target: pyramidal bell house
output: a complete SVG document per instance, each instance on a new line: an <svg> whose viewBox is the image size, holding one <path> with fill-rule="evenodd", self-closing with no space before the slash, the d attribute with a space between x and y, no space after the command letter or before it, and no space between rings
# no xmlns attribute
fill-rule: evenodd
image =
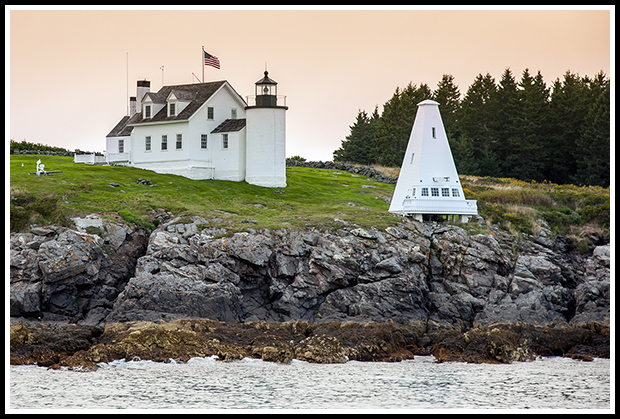
<svg viewBox="0 0 620 419"><path fill-rule="evenodd" d="M214 179L234 181L245 181L251 184L268 187L286 187L285 123L286 97L277 95L277 82L271 79L265 70L264 77L255 83L255 95L244 100L226 80L212 82L162 86L158 92L150 92L150 81L138 80L136 96L130 98L129 115L122 118L106 137L106 162L111 163L122 163L160 173L180 175L192 179Z"/></svg>
<svg viewBox="0 0 620 419"><path fill-rule="evenodd" d="M424 100L418 104L418 109L397 182L388 212L412 217L420 221L451 219L466 222L473 216L477 214L477 201L465 199L439 110L439 103L432 100Z"/></svg>

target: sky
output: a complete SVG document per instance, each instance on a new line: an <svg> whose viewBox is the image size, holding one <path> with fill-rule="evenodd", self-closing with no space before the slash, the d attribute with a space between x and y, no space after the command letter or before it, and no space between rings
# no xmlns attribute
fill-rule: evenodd
<svg viewBox="0 0 620 419"><path fill-rule="evenodd" d="M263 77L265 66L278 85L278 94L286 96L286 154L313 160L332 160L334 151L340 147L360 109L370 113L378 106L379 112L395 91L411 82L418 86L425 83L434 90L444 74L451 74L463 96L478 74L489 74L499 81L504 70L509 67L518 81L526 67L532 75L540 71L548 87L568 71L590 77L602 71L611 79L614 75L615 6L547 6L543 9L496 7L442 10L440 6L413 8L357 7L321 8L279 7L244 10L177 8L148 9L85 6L51 7L5 6L5 88L6 136L14 140L89 151L105 151L105 137L127 112L129 96L136 96L136 80L150 80L152 92L165 85L195 83L204 76L205 81L228 80L242 98L254 94L254 83ZM220 59L221 69L202 65L202 47Z"/></svg>

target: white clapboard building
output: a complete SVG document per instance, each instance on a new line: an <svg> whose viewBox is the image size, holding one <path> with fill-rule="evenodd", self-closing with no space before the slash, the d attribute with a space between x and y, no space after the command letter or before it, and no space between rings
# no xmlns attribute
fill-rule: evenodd
<svg viewBox="0 0 620 419"><path fill-rule="evenodd" d="M137 96L130 98L130 114L122 118L106 137L106 158L109 163L122 163L160 173L176 174L192 179L212 179L242 181L265 187L286 187L285 120L285 97L277 95L277 84L265 71L264 78L255 83L255 95L244 100L226 80L213 82L163 86L158 92L150 92L150 81L142 80L137 82Z"/></svg>
<svg viewBox="0 0 620 419"><path fill-rule="evenodd" d="M393 196L390 205L389 212L406 216L411 216L417 220L452 219L467 222L471 216L477 215L477 204L475 200L466 200L459 179L439 110L439 103L431 100L424 100L418 104L418 109Z"/></svg>

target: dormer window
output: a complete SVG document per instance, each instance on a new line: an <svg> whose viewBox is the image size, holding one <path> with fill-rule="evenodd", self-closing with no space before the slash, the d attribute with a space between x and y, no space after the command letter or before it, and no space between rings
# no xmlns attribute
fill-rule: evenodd
<svg viewBox="0 0 620 419"><path fill-rule="evenodd" d="M145 119L151 118L151 106L149 105L145 105L145 109L144 116Z"/></svg>
<svg viewBox="0 0 620 419"><path fill-rule="evenodd" d="M169 116L171 117L176 115L176 103L170 103L169 106Z"/></svg>

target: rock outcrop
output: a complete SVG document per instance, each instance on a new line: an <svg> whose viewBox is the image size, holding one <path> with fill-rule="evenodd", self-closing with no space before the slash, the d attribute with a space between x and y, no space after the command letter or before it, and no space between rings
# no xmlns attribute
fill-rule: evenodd
<svg viewBox="0 0 620 419"><path fill-rule="evenodd" d="M200 217L169 218L171 214L158 213L159 227L153 233L135 229L106 218L99 227L88 226L83 231L52 227L33 227L29 233L11 233L10 304L12 323L23 325L15 336L24 348L39 345L41 333L31 333L27 322L75 323L76 332L100 343L101 360L122 354L111 342L137 324L151 325L144 330L158 330L166 324L192 326L199 320L229 325L290 324L307 325L299 335L274 334L239 346L195 352L219 354L228 359L246 355L267 360L307 359L316 362L340 362L344 359L377 360L406 359L415 353L434 354L438 360L474 360L481 350L490 361L508 362L542 354L602 356L609 352L610 295L610 244L602 244L582 255L571 242L560 235L552 239L544 229L538 236L515 237L500 229L407 221L383 231L347 226L332 230L254 230L233 234ZM398 332L380 329L382 338L364 342L357 331L346 334L346 323L354 330L365 324L397 325ZM135 356L162 359L178 357L173 352L151 353L132 349ZM556 330L564 330L564 343L542 344L541 335L555 336ZM171 338L178 343L194 335ZM99 339L96 328L108 327ZM545 328L546 332L531 332L532 328ZM335 329L319 333L319 327ZM538 336L534 343L528 333ZM346 340L358 335L358 341Z"/></svg>
<svg viewBox="0 0 620 419"><path fill-rule="evenodd" d="M479 324L523 322L538 325L596 321L609 323L609 245L600 246L590 255L581 255L571 243L561 237L552 240L520 240L501 230L492 228L485 234L470 235L462 228L450 225L410 222L383 230L344 227L336 231L267 230L230 234L220 229L208 228L190 234L175 227L175 220L152 232L145 255L138 260L135 273L117 299L107 321L126 321L186 318L209 318L214 320L239 322L256 321L384 321L405 322L430 320L457 325L464 329Z"/></svg>
<svg viewBox="0 0 620 419"><path fill-rule="evenodd" d="M142 230L137 231L119 222L107 221L92 234L81 231L55 227L45 228L35 227L28 233L11 234L10 245L10 312L12 317L43 318L53 321L66 321L89 325L101 324L110 312L116 298L133 275L138 258L145 253L149 232Z"/></svg>

